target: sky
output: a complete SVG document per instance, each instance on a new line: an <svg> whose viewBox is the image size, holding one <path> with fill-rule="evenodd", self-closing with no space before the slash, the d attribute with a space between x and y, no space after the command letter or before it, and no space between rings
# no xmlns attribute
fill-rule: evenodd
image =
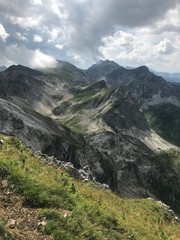
<svg viewBox="0 0 180 240"><path fill-rule="evenodd" d="M12 0L0 0L0 65L9 66L13 64L20 64L28 66L32 68L43 68L55 66L57 59L71 62L78 67L85 69L100 60L112 60L123 66L127 66L136 67L141 65L145 65L157 71L168 72L180 72L180 0Z"/></svg>

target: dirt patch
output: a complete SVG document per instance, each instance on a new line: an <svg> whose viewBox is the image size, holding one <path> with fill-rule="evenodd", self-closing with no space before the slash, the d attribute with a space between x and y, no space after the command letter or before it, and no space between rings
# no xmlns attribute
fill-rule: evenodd
<svg viewBox="0 0 180 240"><path fill-rule="evenodd" d="M6 188L2 189L0 189L0 216L5 222L8 227L8 228L15 238L15 239L22 240L50 240L53 238L52 237L43 233L43 229L46 224L46 219L41 219L39 216L40 209L29 208L24 206L21 198L13 193L13 191Z"/></svg>

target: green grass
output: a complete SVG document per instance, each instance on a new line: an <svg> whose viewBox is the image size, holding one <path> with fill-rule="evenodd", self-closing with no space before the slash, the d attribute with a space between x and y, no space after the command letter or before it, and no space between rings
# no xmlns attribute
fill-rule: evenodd
<svg viewBox="0 0 180 240"><path fill-rule="evenodd" d="M3 220L0 219L0 239L5 240L15 240L15 239L7 229L7 228Z"/></svg>
<svg viewBox="0 0 180 240"><path fill-rule="evenodd" d="M64 119L60 121L62 125L63 125L69 128L73 131L77 133L79 133L85 135L87 134L87 130L85 125L84 127L81 123L80 125L80 120L81 116L79 115L75 115L72 117L68 118L64 118Z"/></svg>
<svg viewBox="0 0 180 240"><path fill-rule="evenodd" d="M166 104L161 104L153 106L149 106L147 111L145 114L150 127L158 133L161 137L174 144L178 146L180 146L180 108L176 106L169 103L164 103Z"/></svg>
<svg viewBox="0 0 180 240"><path fill-rule="evenodd" d="M88 126L83 124L81 120L82 119L84 118L84 113L86 113L86 115L88 115L87 111L94 108L94 109L99 107L104 102L108 101L111 95L115 90L115 88L114 87L110 88L105 87L107 88L103 88L100 92L88 91L86 93L85 89L81 91L80 90L74 94L73 103L66 112L67 116L60 119L61 124L65 125L66 126L76 132L84 135L88 134ZM97 120L97 119L102 117L101 114L96 113L96 115L94 115L92 120ZM92 116L86 116L90 119Z"/></svg>
<svg viewBox="0 0 180 240"><path fill-rule="evenodd" d="M54 165L46 165L34 156L31 151L26 148L16 139L12 137L1 137L6 141L3 147L0 151L0 173L1 179L8 179L10 186L14 188L15 192L23 199L24 204L33 208L39 208L39 215L46 217L48 223L45 227L44 231L52 236L56 240L109 240L150 240L169 239L176 240L180 239L180 226L170 215L167 221L167 212L153 200L147 199L122 199L110 191L100 189L92 183L82 183L71 178L68 174L64 173L67 179L67 183L64 187L62 180L62 170ZM75 194L70 190L73 182L77 188ZM27 159L24 168L21 161L24 157ZM68 215L65 217L65 212Z"/></svg>

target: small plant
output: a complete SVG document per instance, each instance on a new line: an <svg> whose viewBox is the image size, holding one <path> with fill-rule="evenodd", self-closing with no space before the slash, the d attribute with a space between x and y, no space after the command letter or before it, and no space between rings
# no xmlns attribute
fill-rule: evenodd
<svg viewBox="0 0 180 240"><path fill-rule="evenodd" d="M0 239L5 240L15 240L15 239L7 230L4 222L0 219Z"/></svg>

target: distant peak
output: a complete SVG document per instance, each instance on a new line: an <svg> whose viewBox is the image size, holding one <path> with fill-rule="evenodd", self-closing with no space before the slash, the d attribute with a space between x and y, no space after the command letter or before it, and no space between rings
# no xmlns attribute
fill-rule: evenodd
<svg viewBox="0 0 180 240"><path fill-rule="evenodd" d="M105 60L100 60L96 63L99 65L104 64L102 65L111 64L119 65L115 62L107 59Z"/></svg>
<svg viewBox="0 0 180 240"><path fill-rule="evenodd" d="M12 65L6 69L5 72L14 72L12 71L21 72L30 72L37 75L41 74L42 73L38 71L22 65Z"/></svg>
<svg viewBox="0 0 180 240"><path fill-rule="evenodd" d="M29 70L27 69L31 70L31 69L25 66L21 65L13 65L9 66L6 70L7 71L22 70Z"/></svg>
<svg viewBox="0 0 180 240"><path fill-rule="evenodd" d="M150 72L147 66L143 65L144 66L140 66L132 70L138 71L139 73L139 71L146 72Z"/></svg>

